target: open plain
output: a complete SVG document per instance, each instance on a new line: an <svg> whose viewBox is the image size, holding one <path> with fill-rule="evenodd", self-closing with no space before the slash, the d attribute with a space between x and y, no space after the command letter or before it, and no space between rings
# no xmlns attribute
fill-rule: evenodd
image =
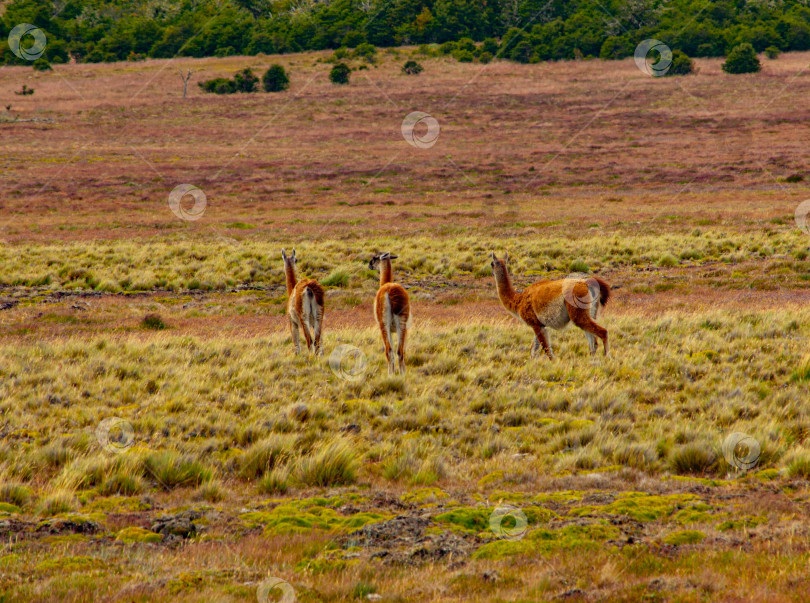
<svg viewBox="0 0 810 603"><path fill-rule="evenodd" d="M0 68L0 72L0 228L0 599L4 601L290 601L288 591L299 601L808 601L810 546L810 230L794 213L810 195L810 53L785 53L754 75L726 75L719 59L698 59L694 76L652 78L630 60L477 64L419 57L426 70L416 77L400 73L413 48L381 52L377 61L353 72L348 87L329 83L329 53L62 65L42 74L23 66ZM508 251L515 287L572 273L596 273L615 288L600 321L611 333L611 354L590 356L582 331L550 332L556 359L530 358L531 331L499 307L488 256ZM409 290L413 314L405 376L388 376L371 305L378 282L367 261L380 250L396 252L395 278ZM317 278L327 289L322 358L292 354L280 249L297 249L299 275ZM282 63L292 78L285 93L204 95L195 81ZM439 137L419 147L403 137L402 120L415 110L431 115L440 127ZM203 191L205 207L184 201L173 213L168 198L183 183ZM184 99L179 69L195 72ZM271 577L290 586L268 594ZM727 443L745 433L744 450ZM14 95L25 83L35 94Z"/></svg>

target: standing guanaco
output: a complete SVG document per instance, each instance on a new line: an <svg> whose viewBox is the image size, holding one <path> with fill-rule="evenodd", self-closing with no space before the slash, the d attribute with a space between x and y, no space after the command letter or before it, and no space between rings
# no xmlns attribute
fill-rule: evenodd
<svg viewBox="0 0 810 603"><path fill-rule="evenodd" d="M596 336L603 341L605 356L608 352L608 333L606 329L595 322L600 309L607 304L611 293L609 285L603 280L597 277L571 278L541 281L530 285L522 292L516 292L513 287L507 270L508 252L503 259L498 259L493 251L491 255L491 264L500 301L505 309L533 329L535 337L531 350L532 358L538 353L540 345L549 357L554 358L548 339L546 328L562 329L571 321L585 332L589 347L592 355L596 353L597 347Z"/></svg>
<svg viewBox="0 0 810 603"><path fill-rule="evenodd" d="M296 354L300 354L300 341L299 328L303 330L308 350L320 356L321 350L320 345L324 311L324 289L317 281L310 279L297 280L295 269L296 261L296 253L294 248L291 256L287 256L284 249L282 249L282 256L284 263L287 291L289 297L287 309L293 341L296 349Z"/></svg>
<svg viewBox="0 0 810 603"><path fill-rule="evenodd" d="M388 367L389 375L397 372L405 373L405 345L410 316L410 309L408 293L400 284L393 282L391 260L398 258L388 252L372 257L369 263L369 269L374 270L378 265L380 272L380 287L376 296L374 305L375 317L381 330ZM397 335L397 362L392 353L391 337L395 331Z"/></svg>

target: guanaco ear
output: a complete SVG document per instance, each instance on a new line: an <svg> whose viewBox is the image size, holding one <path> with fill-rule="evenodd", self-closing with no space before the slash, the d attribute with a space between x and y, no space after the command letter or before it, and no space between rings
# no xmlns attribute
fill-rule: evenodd
<svg viewBox="0 0 810 603"><path fill-rule="evenodd" d="M508 251L506 251L504 257L504 262L507 263L508 263L509 259Z"/></svg>
<svg viewBox="0 0 810 603"><path fill-rule="evenodd" d="M293 262L297 261L296 260L296 253L295 248L293 248L292 255L291 257Z"/></svg>
<svg viewBox="0 0 810 603"><path fill-rule="evenodd" d="M281 253L283 260L285 260L285 262L287 258L286 254L285 249L282 248Z"/></svg>
<svg viewBox="0 0 810 603"><path fill-rule="evenodd" d="M390 252L386 252L379 256L379 259L382 259L380 260L390 259Z"/></svg>
<svg viewBox="0 0 810 603"><path fill-rule="evenodd" d="M396 255L391 255L389 252L389 259L396 259L399 257Z"/></svg>
<svg viewBox="0 0 810 603"><path fill-rule="evenodd" d="M493 250L490 255L491 259L496 262L497 258L495 254Z"/></svg>

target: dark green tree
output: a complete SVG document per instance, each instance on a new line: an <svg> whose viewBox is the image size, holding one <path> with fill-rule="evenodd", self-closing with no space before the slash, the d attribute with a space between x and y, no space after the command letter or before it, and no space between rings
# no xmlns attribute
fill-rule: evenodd
<svg viewBox="0 0 810 603"><path fill-rule="evenodd" d="M286 90L289 86L290 80L283 66L278 64L274 64L267 70L263 76L262 81L264 90L268 92L276 92Z"/></svg>
<svg viewBox="0 0 810 603"><path fill-rule="evenodd" d="M730 74L739 74L760 72L761 67L760 62L752 45L748 43L736 45L729 54L722 66L723 71Z"/></svg>

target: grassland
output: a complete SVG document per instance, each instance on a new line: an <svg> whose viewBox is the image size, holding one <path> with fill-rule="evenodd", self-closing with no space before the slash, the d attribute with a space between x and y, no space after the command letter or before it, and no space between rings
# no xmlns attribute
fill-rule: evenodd
<svg viewBox="0 0 810 603"><path fill-rule="evenodd" d="M717 60L699 60L697 76L648 79L629 61L473 65L431 58L418 78L399 74L408 50L389 53L345 88L330 85L323 53L278 57L292 73L292 89L279 95L206 96L195 89L183 100L177 67L212 77L278 60L263 57L58 66L48 75L8 66L0 71L0 99L13 108L0 122L0 308L0 592L7 601L256 601L269 575L289 583L299 601L807 601L809 517L810 237L795 226L793 211L807 197L808 53L782 55L754 76L723 76ZM576 329L550 335L557 359L529 359L530 333L499 309L486 256L491 249L510 251L516 285L573 272L597 272L617 289L601 321L611 332L612 355L589 357L584 335ZM405 377L387 377L371 307L377 277L365 268L372 251L397 251L396 276L411 292L415 317ZM297 247L300 272L328 284L324 358L294 357L285 319L280 247ZM430 113L441 123L441 137L430 150L410 147L398 131L405 114L418 110ZM201 187L209 202L199 221L181 221L167 207L170 190L182 182ZM751 435L759 448L756 465L745 472L723 444L735 432ZM356 349L365 366L344 366L340 345ZM23 82L37 91L32 97L13 96Z"/></svg>

